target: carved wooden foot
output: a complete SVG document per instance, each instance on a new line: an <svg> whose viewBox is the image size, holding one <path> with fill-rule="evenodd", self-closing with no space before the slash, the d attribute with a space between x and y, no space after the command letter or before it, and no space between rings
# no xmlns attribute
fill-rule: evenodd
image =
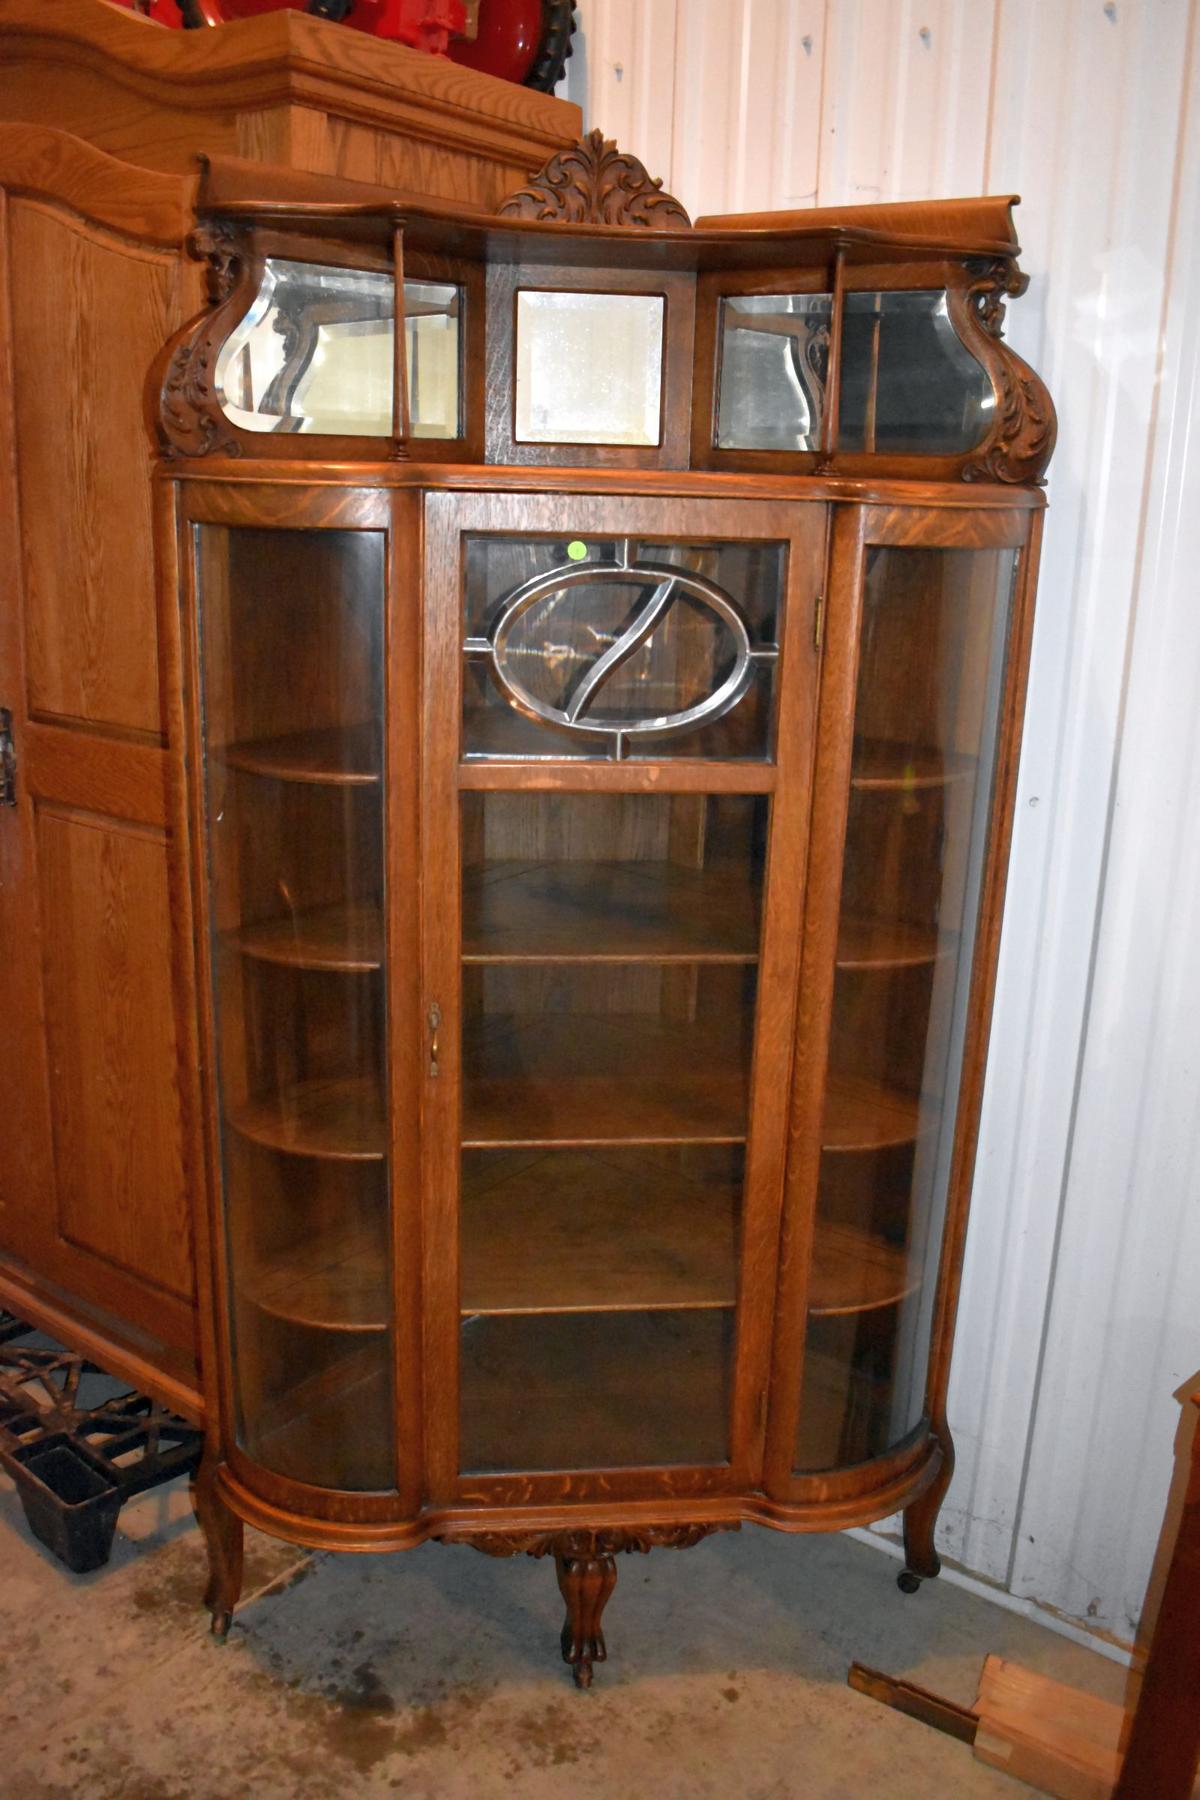
<svg viewBox="0 0 1200 1800"><path fill-rule="evenodd" d="M568 1554L556 1554L557 1579L567 1610L561 1636L562 1658L572 1665L576 1684L583 1689L591 1686L593 1661L606 1661L607 1653L600 1620L616 1583L616 1566L613 1554Z"/></svg>
<svg viewBox="0 0 1200 1800"><path fill-rule="evenodd" d="M905 1568L897 1579L902 1592L913 1593L919 1589L921 1580L936 1577L942 1567L935 1547L934 1536L938 1517L954 1471L954 1447L949 1433L943 1425L937 1432L943 1453L942 1464L931 1486L905 1509L903 1517Z"/></svg>
<svg viewBox="0 0 1200 1800"><path fill-rule="evenodd" d="M194 1510L206 1540L209 1566L209 1577L203 1603L211 1613L211 1631L218 1641L226 1639L242 1586L244 1530L243 1522L221 1497L216 1485L217 1460L206 1455L192 1483L191 1493Z"/></svg>

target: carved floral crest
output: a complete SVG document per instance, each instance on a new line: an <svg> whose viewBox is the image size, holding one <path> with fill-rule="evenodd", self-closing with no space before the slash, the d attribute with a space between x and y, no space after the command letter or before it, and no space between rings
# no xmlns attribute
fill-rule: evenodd
<svg viewBox="0 0 1200 1800"><path fill-rule="evenodd" d="M556 154L530 182L503 202L498 210L502 216L575 224L598 224L663 229L690 228L691 221L681 204L662 188L662 179L650 177L640 159L621 151L597 129L577 144Z"/></svg>

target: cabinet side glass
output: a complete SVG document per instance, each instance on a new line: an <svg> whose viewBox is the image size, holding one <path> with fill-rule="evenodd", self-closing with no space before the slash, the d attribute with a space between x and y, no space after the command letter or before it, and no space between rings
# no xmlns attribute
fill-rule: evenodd
<svg viewBox="0 0 1200 1800"><path fill-rule="evenodd" d="M205 825L222 1212L238 1444L276 1474L332 1489L379 1490L393 1486L391 1363L391 1257L386 1128L383 776L385 549L383 532L243 529L201 524L195 531L201 682Z"/></svg>

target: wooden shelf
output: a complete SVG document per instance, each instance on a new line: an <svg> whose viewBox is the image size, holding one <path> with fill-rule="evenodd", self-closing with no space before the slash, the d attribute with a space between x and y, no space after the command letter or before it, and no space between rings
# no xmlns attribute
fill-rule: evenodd
<svg viewBox="0 0 1200 1800"><path fill-rule="evenodd" d="M836 962L839 969L856 970L883 970L926 965L952 954L958 945L952 934L941 934L936 927L921 927L897 921L843 914L839 922Z"/></svg>
<svg viewBox="0 0 1200 1800"><path fill-rule="evenodd" d="M698 870L662 861L529 863L500 861L487 864L479 876L464 883L464 963L615 961L749 963L758 960L758 897L743 874L722 868Z"/></svg>
<svg viewBox="0 0 1200 1800"><path fill-rule="evenodd" d="M464 1181L461 1222L461 1307L465 1315L731 1307L736 1299L740 1185L702 1183L660 1171L641 1179L597 1156L579 1152L557 1152L527 1160L512 1173L474 1193Z"/></svg>
<svg viewBox="0 0 1200 1800"><path fill-rule="evenodd" d="M815 1233L809 1287L809 1313L814 1315L829 1316L856 1313L896 1304L921 1286L920 1275L910 1268L907 1251L853 1227L819 1222Z"/></svg>
<svg viewBox="0 0 1200 1800"><path fill-rule="evenodd" d="M368 1076L329 1080L311 1080L298 1083L269 1100L249 1102L228 1114L228 1122L241 1136L269 1148L291 1154L345 1160L377 1160L386 1156L387 1124L383 1099L376 1082Z"/></svg>
<svg viewBox="0 0 1200 1800"><path fill-rule="evenodd" d="M259 922L224 934L222 941L248 957L280 965L306 969L356 972L376 970L382 966L384 950L384 920L380 907L370 902L352 902L341 905L330 905L282 918Z"/></svg>
<svg viewBox="0 0 1200 1800"><path fill-rule="evenodd" d="M975 758L960 753L878 739L856 739L850 784L854 790L894 790L908 791L941 787L973 776L976 766Z"/></svg>
<svg viewBox="0 0 1200 1800"><path fill-rule="evenodd" d="M270 1265L237 1272L238 1295L265 1312L294 1324L344 1332L387 1330L391 1312L389 1289L390 1264L386 1225L381 1219L372 1228L360 1219L338 1231L325 1231L278 1255Z"/></svg>
<svg viewBox="0 0 1200 1800"><path fill-rule="evenodd" d="M728 1023L709 1020L681 1024L641 1015L547 1014L500 1019L464 1049L463 1140L468 1149L507 1145L578 1146L609 1143L733 1143L743 1141L747 1130L748 1078L735 1062Z"/></svg>
<svg viewBox="0 0 1200 1800"><path fill-rule="evenodd" d="M378 785L381 779L382 749L380 732L373 722L349 727L321 729L266 740L235 743L219 753L230 768L294 783L330 785Z"/></svg>
<svg viewBox="0 0 1200 1800"><path fill-rule="evenodd" d="M841 1152L874 1150L912 1142L932 1123L928 1108L923 1118L920 1099L870 1079L839 1074L830 1070L827 1080L821 1149L825 1151Z"/></svg>

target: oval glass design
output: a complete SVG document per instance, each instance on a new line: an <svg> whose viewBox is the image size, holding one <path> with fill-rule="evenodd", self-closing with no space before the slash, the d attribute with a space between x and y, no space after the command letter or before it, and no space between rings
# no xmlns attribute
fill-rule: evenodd
<svg viewBox="0 0 1200 1800"><path fill-rule="evenodd" d="M390 273L311 264L267 258L258 294L221 349L216 366L217 389L225 416L244 430L268 433L384 437L391 436L394 351L394 281ZM404 284L410 436L452 439L460 434L460 336L461 290L455 285L412 281Z"/></svg>
<svg viewBox="0 0 1200 1800"><path fill-rule="evenodd" d="M844 452L961 455L979 446L990 430L996 401L990 377L955 330L945 290L854 292L845 295L841 353L837 448Z"/></svg>
<svg viewBox="0 0 1200 1800"><path fill-rule="evenodd" d="M625 755L630 737L682 733L719 719L736 706L754 682L757 665L777 658L775 644L754 644L748 620L736 600L709 576L681 565L636 555L636 545L625 539L594 560L566 562L536 574L504 595L486 634L466 639L467 657L487 660L492 678L510 705L526 716L565 732L607 737L613 757ZM670 680L664 680L655 642L671 632L675 610L689 609L690 637L701 646L689 673L673 667Z"/></svg>

